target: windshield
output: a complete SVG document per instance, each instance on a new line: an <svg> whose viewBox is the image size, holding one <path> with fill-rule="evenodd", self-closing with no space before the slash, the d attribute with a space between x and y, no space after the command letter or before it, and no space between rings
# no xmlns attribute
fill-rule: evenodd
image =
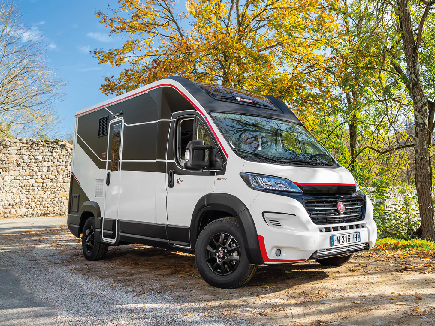
<svg viewBox="0 0 435 326"><path fill-rule="evenodd" d="M301 125L295 123L261 117L257 117L237 114L223 113L217 113L215 112L210 114L226 139L233 148L237 155L247 160L262 162L272 162L302 165L320 165L335 166L336 162L327 150Z"/></svg>

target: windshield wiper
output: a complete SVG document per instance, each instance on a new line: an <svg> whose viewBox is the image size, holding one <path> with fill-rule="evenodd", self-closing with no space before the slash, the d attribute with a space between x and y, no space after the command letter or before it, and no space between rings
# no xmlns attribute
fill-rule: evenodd
<svg viewBox="0 0 435 326"><path fill-rule="evenodd" d="M287 163L301 163L307 165L323 165L332 166L333 164L323 161L311 160L307 160L297 159L293 160L287 159L278 159L279 161Z"/></svg>

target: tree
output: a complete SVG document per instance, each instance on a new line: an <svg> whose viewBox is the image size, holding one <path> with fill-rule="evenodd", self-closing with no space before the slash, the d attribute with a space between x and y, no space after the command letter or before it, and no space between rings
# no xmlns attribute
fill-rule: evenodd
<svg viewBox="0 0 435 326"><path fill-rule="evenodd" d="M382 28L382 22L378 20L376 16L378 8L375 3L368 0L362 1L351 1L343 0L337 8L341 18L342 26L339 35L339 39L331 49L334 56L333 65L330 69L336 81L336 91L340 98L337 110L348 130L349 155L348 166L352 173L360 173L356 159L369 150L379 153L390 153L393 149L409 146L409 137L403 133L403 123L408 116L409 112L406 108L409 103L402 95L403 83L392 77L382 68L386 65L385 46L385 33ZM401 142L400 147L393 144Z"/></svg>
<svg viewBox="0 0 435 326"><path fill-rule="evenodd" d="M220 84L272 94L283 94L286 100L290 100L312 91L314 82L307 83L307 80L315 80L323 72L319 67L326 61L326 56L322 51L337 25L334 16L325 5L328 2L317 0L268 0L264 1L254 0L241 1L237 0L190 0L185 2L185 11L175 7L175 2L167 0L119 0L119 8L109 8L107 12L97 12L97 17L101 18L101 22L109 27L111 35L118 34L126 35L128 39L121 48L107 50L95 49L94 54L100 63L109 63L114 66L128 66L119 76L107 78L102 86L102 92L118 94L170 75L179 75L195 81Z"/></svg>
<svg viewBox="0 0 435 326"><path fill-rule="evenodd" d="M33 136L39 136L53 127L56 122L56 116L51 106L54 102L58 100L60 95L59 89L62 84L48 68L44 56L43 47L39 40L22 38L29 30L21 24L18 8L13 2L0 3L0 137L16 135Z"/></svg>
<svg viewBox="0 0 435 326"><path fill-rule="evenodd" d="M435 108L433 102L429 100L423 78L420 60L420 54L423 50L421 46L424 42L426 47L434 49L433 40L428 38L423 33L426 23L429 21L432 27L428 32L432 37L434 31L433 26L435 17L432 11L435 5L435 1L415 1L410 3L408 0L397 0L394 8L398 18L396 25L397 29L400 33L407 74L402 74L405 80L413 103L414 113L415 139L415 179L418 196L418 201L421 219L422 236L427 239L435 240L434 225L434 213L432 193L432 178L430 148L432 144L434 120L434 112ZM426 67L433 73L433 67ZM411 9L414 14L412 18Z"/></svg>

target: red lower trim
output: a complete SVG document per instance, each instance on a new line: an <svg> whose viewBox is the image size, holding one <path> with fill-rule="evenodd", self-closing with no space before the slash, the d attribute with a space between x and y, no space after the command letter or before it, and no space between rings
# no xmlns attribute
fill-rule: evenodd
<svg viewBox="0 0 435 326"><path fill-rule="evenodd" d="M228 158L228 154L224 148L221 142L216 133L212 127L205 113L200 110L198 106L195 104L193 102L190 98L179 89L175 86L171 84L160 84L140 91L119 99L97 107L81 113L80 114L76 114L75 117L77 117L96 110L106 107L110 106L117 103L136 96L149 91L156 88L161 87L170 87L175 89L176 90L188 100L203 117L216 138L226 158Z"/></svg>
<svg viewBox="0 0 435 326"><path fill-rule="evenodd" d="M71 173L74 178L78 183L80 186L80 182L79 181L73 172L71 172Z"/></svg>
<svg viewBox="0 0 435 326"><path fill-rule="evenodd" d="M357 186L354 184L336 183L300 183L294 182L294 184L304 186Z"/></svg>
<svg viewBox="0 0 435 326"><path fill-rule="evenodd" d="M306 261L306 259L292 260L274 259L269 259L265 248L264 237L260 235L258 235L259 244L262 256L265 263L272 262L281 262L279 263L288 262L299 262Z"/></svg>

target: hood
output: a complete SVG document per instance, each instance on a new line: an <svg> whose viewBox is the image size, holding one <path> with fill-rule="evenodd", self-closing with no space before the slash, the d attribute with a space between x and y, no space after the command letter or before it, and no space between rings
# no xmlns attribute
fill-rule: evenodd
<svg viewBox="0 0 435 326"><path fill-rule="evenodd" d="M245 161L243 168L243 172L261 174L285 178L296 184L304 193L311 194L350 194L355 192L356 188L356 183L354 178L350 172L344 167L328 167L318 166L314 167L306 166L293 166Z"/></svg>

